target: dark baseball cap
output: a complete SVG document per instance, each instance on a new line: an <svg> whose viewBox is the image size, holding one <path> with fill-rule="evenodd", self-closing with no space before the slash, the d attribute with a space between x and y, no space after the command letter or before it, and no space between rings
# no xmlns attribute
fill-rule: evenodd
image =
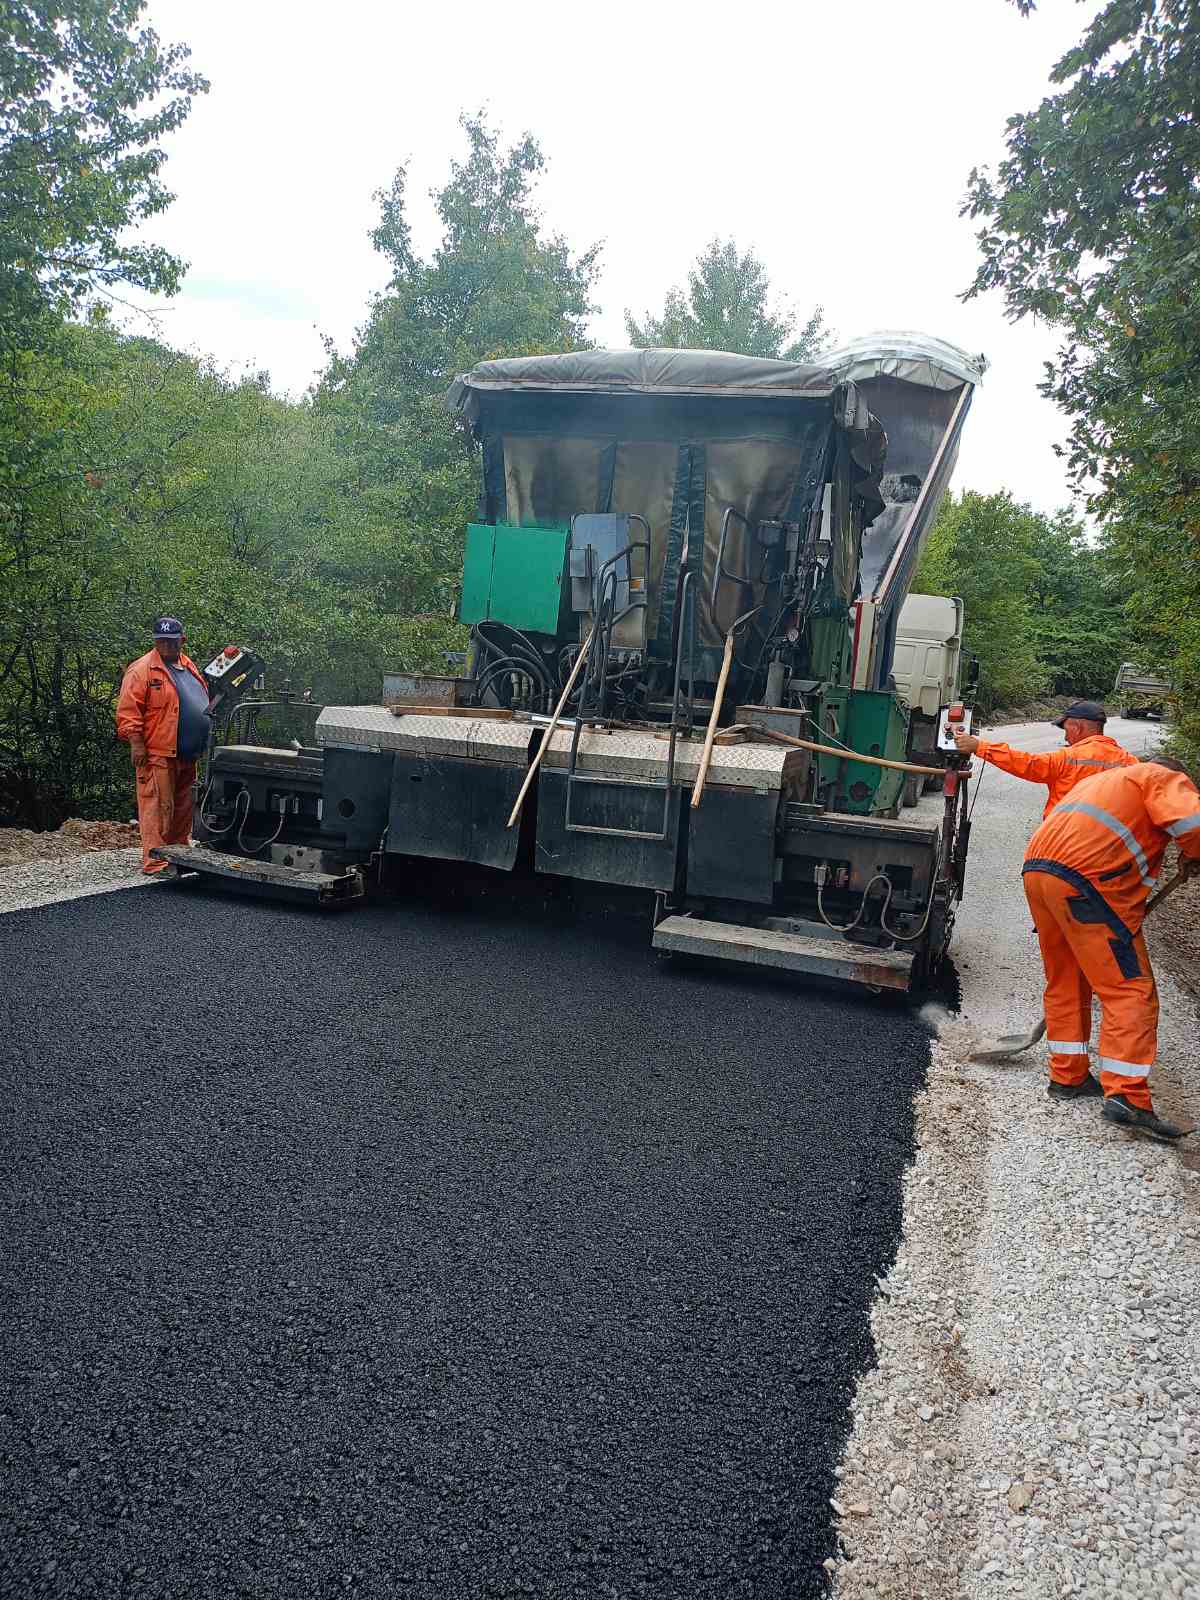
<svg viewBox="0 0 1200 1600"><path fill-rule="evenodd" d="M1104 725L1107 720L1107 711L1099 703L1087 701L1077 701L1067 708L1061 717L1054 722L1055 727L1064 728L1067 719L1078 719Z"/></svg>
<svg viewBox="0 0 1200 1600"><path fill-rule="evenodd" d="M155 638L170 639L182 639L184 635L184 629L182 624L178 619L168 616L162 616L155 621L153 631Z"/></svg>

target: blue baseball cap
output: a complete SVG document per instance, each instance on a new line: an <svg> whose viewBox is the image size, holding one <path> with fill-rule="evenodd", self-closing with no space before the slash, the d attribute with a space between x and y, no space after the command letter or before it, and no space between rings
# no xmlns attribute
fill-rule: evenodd
<svg viewBox="0 0 1200 1600"><path fill-rule="evenodd" d="M155 621L153 632L155 638L172 639L182 639L184 635L184 629L182 624L178 619L168 616L162 616Z"/></svg>

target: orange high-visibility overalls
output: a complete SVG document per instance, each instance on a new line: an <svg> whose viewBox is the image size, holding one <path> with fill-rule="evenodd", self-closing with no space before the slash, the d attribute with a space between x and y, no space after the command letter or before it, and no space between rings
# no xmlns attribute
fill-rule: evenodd
<svg viewBox="0 0 1200 1600"><path fill-rule="evenodd" d="M1004 743L980 740L976 752L979 757L1001 770L1031 782L1045 784L1049 790L1043 818L1081 781L1103 771L1136 764L1139 759L1106 735L1095 735L1051 752L1042 753L1017 750Z"/></svg>
<svg viewBox="0 0 1200 1600"><path fill-rule="evenodd" d="M1123 1095L1133 1106L1153 1110L1147 1079L1156 1056L1158 1005L1156 986L1141 929L1147 899L1155 886L1167 843L1174 838L1184 856L1200 861L1200 792L1190 778L1151 761L1105 771L1080 783L1054 809L1030 839L1023 868L1025 890L1037 930L1045 971L1045 1010L1052 1080L1065 1084L1082 1083L1087 1075L1093 992L1101 1001L1102 1021L1099 1045L1100 1080L1106 1095Z"/></svg>
<svg viewBox="0 0 1200 1600"><path fill-rule="evenodd" d="M177 759L179 697L170 673L156 650L152 649L126 668L118 700L116 721L118 737L127 742L140 738L145 746L147 761L136 769L137 806L144 872L148 874L164 870L167 864L150 857L149 850L160 844L188 844L193 818L193 784L197 762ZM208 691L202 673L182 651L175 665L188 670Z"/></svg>

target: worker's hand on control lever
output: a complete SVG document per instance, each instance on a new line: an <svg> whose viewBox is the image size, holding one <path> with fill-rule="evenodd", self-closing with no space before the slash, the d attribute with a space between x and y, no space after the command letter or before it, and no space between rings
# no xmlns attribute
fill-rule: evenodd
<svg viewBox="0 0 1200 1600"><path fill-rule="evenodd" d="M965 733L959 733L954 736L955 745L959 754L969 756L974 755L981 741L975 736Z"/></svg>

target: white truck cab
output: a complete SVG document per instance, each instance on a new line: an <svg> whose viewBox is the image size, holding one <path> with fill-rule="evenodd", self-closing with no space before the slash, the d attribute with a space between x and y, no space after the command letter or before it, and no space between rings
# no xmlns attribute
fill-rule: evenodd
<svg viewBox="0 0 1200 1600"><path fill-rule="evenodd" d="M904 601L898 620L891 676L897 693L912 709L907 756L919 764L938 765L937 743L940 708L958 701L962 693L963 667L962 640L964 608L962 598L910 593ZM906 780L904 803L916 804L922 781L915 775ZM937 779L929 779L925 787L936 787Z"/></svg>
<svg viewBox="0 0 1200 1600"><path fill-rule="evenodd" d="M960 598L911 593L904 602L898 620L892 671L897 691L913 711L936 721L940 707L958 698L961 677L963 602Z"/></svg>

